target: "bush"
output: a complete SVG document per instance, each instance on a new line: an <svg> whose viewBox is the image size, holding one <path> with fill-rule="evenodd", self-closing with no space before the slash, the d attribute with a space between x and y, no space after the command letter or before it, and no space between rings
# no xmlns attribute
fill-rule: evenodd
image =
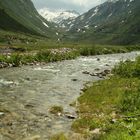
<svg viewBox="0 0 140 140"><path fill-rule="evenodd" d="M135 91L130 90L126 90L122 96L120 102L120 109L124 112L135 112L140 111L140 101L139 103L140 99L140 89L138 89L138 90L134 92Z"/></svg>
<svg viewBox="0 0 140 140"><path fill-rule="evenodd" d="M22 56L18 54L14 54L10 56L11 57L7 59L7 62L11 64L14 64L12 65L16 67L20 66L22 60Z"/></svg>
<svg viewBox="0 0 140 140"><path fill-rule="evenodd" d="M128 60L125 62L120 62L120 64L116 66L113 70L113 73L122 77L128 78L135 77L140 77L140 57L138 57L135 62Z"/></svg>
<svg viewBox="0 0 140 140"><path fill-rule="evenodd" d="M43 61L48 62L49 55L52 53L49 51L40 51L42 52L38 52L35 57L37 60L38 61Z"/></svg>

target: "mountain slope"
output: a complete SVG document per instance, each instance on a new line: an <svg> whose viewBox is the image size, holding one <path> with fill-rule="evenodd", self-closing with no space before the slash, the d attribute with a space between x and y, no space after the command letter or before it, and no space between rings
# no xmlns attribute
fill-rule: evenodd
<svg viewBox="0 0 140 140"><path fill-rule="evenodd" d="M138 0L108 0L108 1L90 10L77 18L73 21L69 27L69 35L72 34L74 35L69 37L70 39L74 39L75 41L79 40L81 40L104 43L117 44L131 44L135 42L140 42L139 40L140 36L140 15L139 17L140 9L140 1Z"/></svg>
<svg viewBox="0 0 140 140"><path fill-rule="evenodd" d="M33 4L30 0L0 0L0 28L6 30L14 31L19 32L23 32L38 35L49 37L53 35L53 31L54 27L47 21L39 15L35 8Z"/></svg>

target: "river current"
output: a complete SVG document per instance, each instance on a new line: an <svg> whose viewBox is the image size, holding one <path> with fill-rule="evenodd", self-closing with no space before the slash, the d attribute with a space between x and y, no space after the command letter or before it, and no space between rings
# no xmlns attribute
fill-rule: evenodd
<svg viewBox="0 0 140 140"><path fill-rule="evenodd" d="M112 69L116 64L122 61L129 59L134 60L140 53L138 52L131 52L133 53L120 54L102 55L98 56L80 57L74 60L68 60L60 62L53 63L49 63L45 65L39 66L25 66L17 68L10 68L0 69L0 140L20 140L37 135L42 140L47 140L51 136L58 133L62 132L67 133L71 133L71 125L73 121L65 116L56 116L48 112L50 108L55 105L62 106L65 112L76 115L75 108L70 106L71 103L75 101L80 95L81 90L87 82L90 82L100 80L99 76L93 76L82 73L86 71L93 73L97 71L97 69L100 71Z"/></svg>

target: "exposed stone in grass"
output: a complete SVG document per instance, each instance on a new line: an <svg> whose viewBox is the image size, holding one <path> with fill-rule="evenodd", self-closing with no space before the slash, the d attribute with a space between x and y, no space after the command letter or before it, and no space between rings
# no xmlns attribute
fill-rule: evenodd
<svg viewBox="0 0 140 140"><path fill-rule="evenodd" d="M97 135L101 134L101 129L99 128L97 128L91 131L89 132L93 134L99 134Z"/></svg>

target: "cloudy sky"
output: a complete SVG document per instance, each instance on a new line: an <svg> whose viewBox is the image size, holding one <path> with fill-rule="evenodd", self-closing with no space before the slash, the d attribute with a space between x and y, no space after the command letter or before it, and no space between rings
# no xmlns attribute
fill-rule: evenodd
<svg viewBox="0 0 140 140"><path fill-rule="evenodd" d="M46 8L50 9L51 10L75 10L81 13L82 13L99 4L105 1L106 0L32 0L34 3L37 9Z"/></svg>

